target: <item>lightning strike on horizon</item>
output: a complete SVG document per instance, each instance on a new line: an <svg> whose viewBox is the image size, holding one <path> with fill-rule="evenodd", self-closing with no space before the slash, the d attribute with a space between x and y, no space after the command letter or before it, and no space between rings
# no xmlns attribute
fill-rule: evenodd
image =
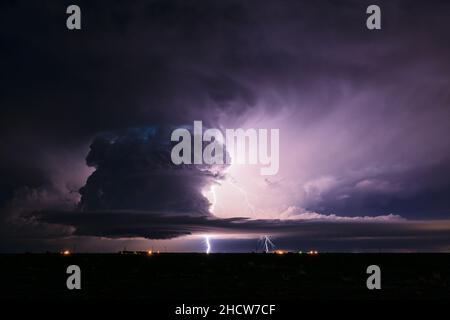
<svg viewBox="0 0 450 320"><path fill-rule="evenodd" d="M265 235L264 234L263 238L264 243L263 244L265 252L268 253L269 251L269 244L272 249L274 249L276 247L272 241L271 240L269 236Z"/></svg>
<svg viewBox="0 0 450 320"><path fill-rule="evenodd" d="M211 246L209 236L205 236L206 252L206 254L209 254L211 251Z"/></svg>

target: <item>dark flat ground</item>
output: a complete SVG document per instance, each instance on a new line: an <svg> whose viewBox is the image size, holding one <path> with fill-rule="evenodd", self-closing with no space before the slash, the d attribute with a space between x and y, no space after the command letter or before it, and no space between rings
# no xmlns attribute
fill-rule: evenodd
<svg viewBox="0 0 450 320"><path fill-rule="evenodd" d="M278 255L270 254L174 254L167 253L158 255L74 254L67 256L48 254L0 255L1 289L0 298L59 299L143 299L179 301L242 299L246 301L272 301L326 299L450 299L450 254L320 254L316 256L293 254ZM66 285L66 267L72 264L80 265L82 275L82 290L67 290ZM380 265L382 277L382 289L369 291L366 287L366 267L372 264Z"/></svg>

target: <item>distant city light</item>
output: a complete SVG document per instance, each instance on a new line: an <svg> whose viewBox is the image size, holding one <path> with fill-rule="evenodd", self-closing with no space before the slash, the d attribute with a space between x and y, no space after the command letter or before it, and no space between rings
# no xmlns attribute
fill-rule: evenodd
<svg viewBox="0 0 450 320"><path fill-rule="evenodd" d="M61 253L64 255L70 255L70 251L69 250L65 250Z"/></svg>

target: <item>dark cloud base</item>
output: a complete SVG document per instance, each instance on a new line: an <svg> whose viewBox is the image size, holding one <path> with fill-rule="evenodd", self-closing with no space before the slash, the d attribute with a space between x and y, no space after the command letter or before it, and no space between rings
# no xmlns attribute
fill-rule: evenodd
<svg viewBox="0 0 450 320"><path fill-rule="evenodd" d="M180 216L167 216L167 214L142 212L39 212L39 220L44 223L69 225L75 228L74 235L116 238L139 237L151 239L165 239L194 234L218 234L225 239L227 234L233 235L230 241L237 235L259 237L263 235L271 235L276 238L278 243L288 247L295 248L303 243L316 244L322 247L345 249L345 245L356 248L396 248L400 250L403 247L413 251L425 248L443 251L447 250L446 246L450 243L450 221L437 220L425 221L367 222L334 222L283 220L253 220L242 218L221 219L210 217Z"/></svg>

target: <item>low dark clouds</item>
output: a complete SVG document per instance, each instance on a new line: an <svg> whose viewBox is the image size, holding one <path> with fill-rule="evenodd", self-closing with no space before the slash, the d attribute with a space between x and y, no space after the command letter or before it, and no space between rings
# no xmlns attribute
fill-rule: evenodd
<svg viewBox="0 0 450 320"><path fill-rule="evenodd" d="M163 239L192 234L219 234L226 239L227 235L240 234L242 238L249 237L255 239L263 235L271 234L281 248L288 248L294 250L313 247L328 251L369 250L431 250L446 251L450 238L450 221L418 221L414 222L402 221L338 221L260 220L251 220L240 218L220 219L212 217L197 217L187 216L169 217L165 214L142 212L94 212L81 214L72 212L60 212L42 212L38 215L40 220L52 224L69 224L75 228L74 234L80 236L99 236L111 238L136 237L143 237L151 239ZM242 244L240 248L233 248L233 240L232 236L229 244L222 244L222 250L241 251L243 247L247 250L254 250L255 240L250 241L250 246L242 239L234 241Z"/></svg>

